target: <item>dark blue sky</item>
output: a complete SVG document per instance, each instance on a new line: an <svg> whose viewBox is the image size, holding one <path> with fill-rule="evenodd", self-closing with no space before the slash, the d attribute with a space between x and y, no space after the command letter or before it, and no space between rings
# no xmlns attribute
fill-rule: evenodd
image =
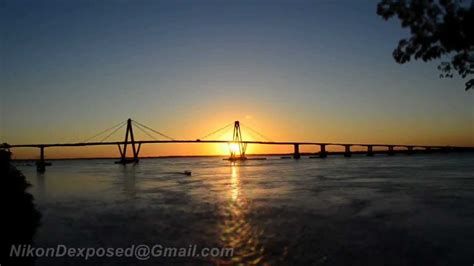
<svg viewBox="0 0 474 266"><path fill-rule="evenodd" d="M285 133L274 134L273 139L290 138L337 141L365 141L371 139L390 142L473 143L473 95L463 91L463 81L459 79L438 79L437 62L397 65L390 56L398 41L409 33L401 29L397 20L386 22L376 15L376 1L82 1L1 1L1 71L0 78L2 94L1 139L10 142L50 141L84 135L129 117L148 122L172 135L193 136L223 121L248 118L268 131L273 131L276 124L288 126ZM190 129L191 124L199 124L203 127Z"/></svg>

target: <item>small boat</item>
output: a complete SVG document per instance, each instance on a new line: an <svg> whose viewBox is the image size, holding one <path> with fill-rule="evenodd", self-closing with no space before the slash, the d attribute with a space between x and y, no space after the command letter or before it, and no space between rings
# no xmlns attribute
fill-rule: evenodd
<svg viewBox="0 0 474 266"><path fill-rule="evenodd" d="M190 176L192 175L192 172L190 170L186 170L182 172L164 172L164 174L171 174L175 175L178 174Z"/></svg>

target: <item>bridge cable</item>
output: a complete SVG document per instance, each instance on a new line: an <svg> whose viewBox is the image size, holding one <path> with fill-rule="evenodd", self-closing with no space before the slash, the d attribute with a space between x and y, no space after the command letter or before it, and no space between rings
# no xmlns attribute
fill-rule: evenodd
<svg viewBox="0 0 474 266"><path fill-rule="evenodd" d="M114 134L120 129L125 126L126 123L121 126L117 128L112 132L104 138L98 142L102 142L104 141Z"/></svg>
<svg viewBox="0 0 474 266"><path fill-rule="evenodd" d="M270 142L274 142L274 141L267 137L257 131L246 125L243 125L241 122L241 125L247 129L248 129L254 133L265 139L265 140Z"/></svg>
<svg viewBox="0 0 474 266"><path fill-rule="evenodd" d="M233 122L231 123L230 123L221 128L218 129L208 134L203 137L199 138L201 139L205 139L210 136L215 134L222 130L223 130L228 127L234 124ZM223 135L222 133L219 137Z"/></svg>
<svg viewBox="0 0 474 266"><path fill-rule="evenodd" d="M258 141L263 141L260 139L262 138L257 135L258 134L253 133L249 130L242 130L242 137L243 141L246 137L250 137L253 139L251 140ZM243 126L242 129L245 129Z"/></svg>
<svg viewBox="0 0 474 266"><path fill-rule="evenodd" d="M262 138L262 137L253 132L249 130L246 129L249 129L241 125L242 129L242 139L245 139L246 137L250 137L255 141L268 141L263 139Z"/></svg>
<svg viewBox="0 0 474 266"><path fill-rule="evenodd" d="M107 132L108 131L113 129L117 127L121 128L122 127L126 124L126 121L122 121L122 122L104 130L80 142L88 142L88 141L97 137Z"/></svg>
<svg viewBox="0 0 474 266"><path fill-rule="evenodd" d="M137 125L139 125L159 135L166 138L171 140L175 140L175 139L162 133L155 130L134 120L131 120Z"/></svg>
<svg viewBox="0 0 474 266"><path fill-rule="evenodd" d="M135 124L139 130L147 135L152 139L150 140L156 140L156 137L152 136L151 134L144 130L144 128L141 128L143 127L137 124Z"/></svg>
<svg viewBox="0 0 474 266"><path fill-rule="evenodd" d="M233 128L229 128L226 130L222 131L222 133L217 136L217 140L218 140L224 135L228 132L230 131L228 130L233 130ZM231 139L230 141L232 141Z"/></svg>

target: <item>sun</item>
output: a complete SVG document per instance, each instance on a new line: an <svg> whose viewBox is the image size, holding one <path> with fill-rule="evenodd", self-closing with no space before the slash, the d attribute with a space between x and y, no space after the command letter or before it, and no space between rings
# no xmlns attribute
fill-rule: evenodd
<svg viewBox="0 0 474 266"><path fill-rule="evenodd" d="M231 153L237 154L240 153L240 148L238 144L236 143L230 143L229 145L229 149Z"/></svg>

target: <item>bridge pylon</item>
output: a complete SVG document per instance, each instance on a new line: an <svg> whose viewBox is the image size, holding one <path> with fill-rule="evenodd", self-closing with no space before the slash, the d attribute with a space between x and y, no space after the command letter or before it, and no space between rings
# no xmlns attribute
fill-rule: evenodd
<svg viewBox="0 0 474 266"><path fill-rule="evenodd" d="M234 122L233 138L232 143L229 143L230 156L229 160L234 161L241 160L245 160L247 159L245 154L246 154L247 143L243 143L242 134L239 120Z"/></svg>
<svg viewBox="0 0 474 266"><path fill-rule="evenodd" d="M135 142L132 123L132 120L129 118L127 121L127 125L124 143L123 148L123 150L119 143L118 145L119 151L121 156L118 162L117 160L116 163L123 164L134 163L138 163L139 161L138 155L141 147L141 143L139 143L137 147ZM131 145L133 154L133 158L127 158L127 148L129 144ZM130 136L130 140L129 142L129 138Z"/></svg>

